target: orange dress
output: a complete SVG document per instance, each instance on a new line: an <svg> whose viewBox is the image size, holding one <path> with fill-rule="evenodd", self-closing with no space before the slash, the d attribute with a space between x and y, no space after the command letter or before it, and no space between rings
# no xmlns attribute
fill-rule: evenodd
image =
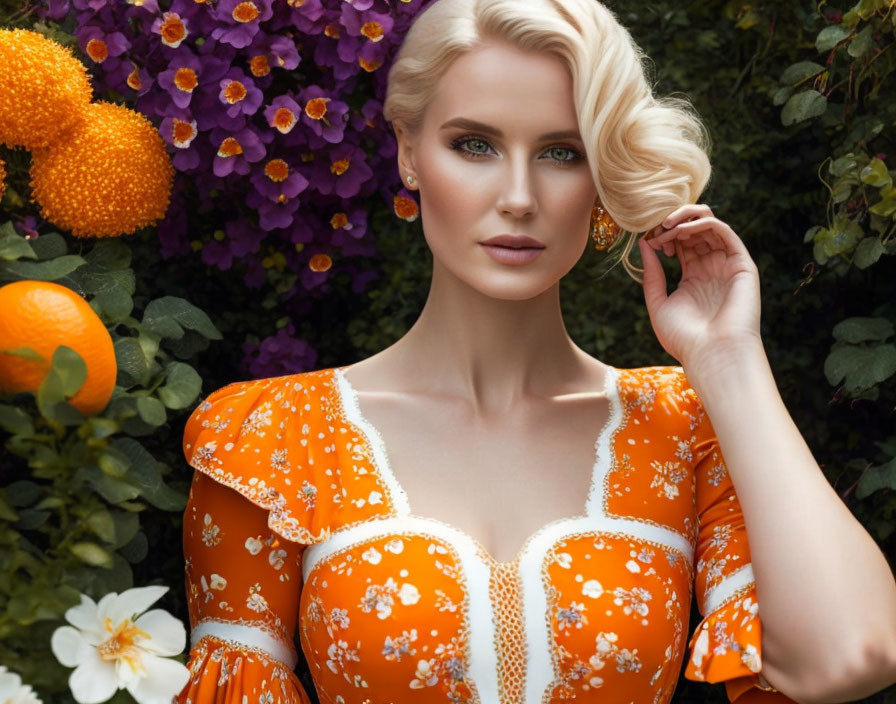
<svg viewBox="0 0 896 704"><path fill-rule="evenodd" d="M269 378L234 382L210 393L188 418L183 439L185 458L196 471L184 519L184 542L191 627L190 680L176 701L194 704L267 704L311 701L295 673L295 631L322 704L553 704L574 699L579 704L664 704L672 697L687 649L686 678L725 683L729 698L739 704L790 702L767 683L761 675L761 622L742 512L708 418L678 366L610 370L606 382L611 414L603 428L595 429L595 454L590 490L580 515L552 521L530 535L512 562L496 562L477 540L443 521L415 514L392 471L382 437L364 416L342 366ZM703 620L688 639L689 611L694 591Z"/></svg>

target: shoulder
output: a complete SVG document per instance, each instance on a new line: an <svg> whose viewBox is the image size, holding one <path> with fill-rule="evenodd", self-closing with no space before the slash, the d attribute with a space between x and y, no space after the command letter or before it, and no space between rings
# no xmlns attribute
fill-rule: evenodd
<svg viewBox="0 0 896 704"><path fill-rule="evenodd" d="M700 409L700 401L687 379L681 366L665 365L617 369L618 389L622 402L627 405L634 404L643 407L653 407L659 404L669 412L677 409L680 412L694 413Z"/></svg>
<svg viewBox="0 0 896 704"><path fill-rule="evenodd" d="M272 511L268 524L287 539L308 543L318 540L325 532L317 525L322 515L315 515L317 504L315 487L325 480L314 466L314 457L326 455L326 434L321 431L329 416L334 369L326 369L233 382L212 391L197 405L187 420L183 435L183 453L189 465L218 482L236 490L255 504Z"/></svg>
<svg viewBox="0 0 896 704"><path fill-rule="evenodd" d="M183 451L189 463L202 462L202 449L214 449L220 440L231 441L250 433L258 437L265 437L267 429L273 427L275 416L300 414L313 399L315 390L323 388L331 371L329 369L231 382L208 393L194 409L186 421L183 438ZM200 446L200 435L204 443Z"/></svg>

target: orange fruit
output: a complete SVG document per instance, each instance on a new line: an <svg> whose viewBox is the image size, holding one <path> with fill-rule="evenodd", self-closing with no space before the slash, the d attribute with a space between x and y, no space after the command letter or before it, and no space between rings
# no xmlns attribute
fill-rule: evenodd
<svg viewBox="0 0 896 704"><path fill-rule="evenodd" d="M74 349L86 361L87 377L82 387L68 402L85 415L94 415L106 407L115 387L117 366L112 339L105 325L83 297L68 287L52 282L33 280L23 280L0 286L0 392L9 395L23 391L36 392L50 368L53 353L59 345L64 344ZM5 353L9 350L29 346L45 358L43 362Z"/></svg>

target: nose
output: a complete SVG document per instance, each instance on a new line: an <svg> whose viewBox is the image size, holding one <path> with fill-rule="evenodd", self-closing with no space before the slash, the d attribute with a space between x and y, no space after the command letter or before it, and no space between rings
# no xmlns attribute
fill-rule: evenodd
<svg viewBox="0 0 896 704"><path fill-rule="evenodd" d="M537 199L533 173L525 158L508 158L506 162L507 166L501 175L502 182L496 203L496 207L502 215L508 215L520 219L530 217L537 212Z"/></svg>

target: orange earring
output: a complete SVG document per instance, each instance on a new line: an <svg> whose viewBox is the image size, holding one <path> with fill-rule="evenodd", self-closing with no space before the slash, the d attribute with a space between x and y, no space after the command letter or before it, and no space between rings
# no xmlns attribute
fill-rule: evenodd
<svg viewBox="0 0 896 704"><path fill-rule="evenodd" d="M606 250L618 239L622 231L618 224L614 221L607 212L601 205L597 204L592 208L590 236L595 242L595 249L600 250Z"/></svg>

